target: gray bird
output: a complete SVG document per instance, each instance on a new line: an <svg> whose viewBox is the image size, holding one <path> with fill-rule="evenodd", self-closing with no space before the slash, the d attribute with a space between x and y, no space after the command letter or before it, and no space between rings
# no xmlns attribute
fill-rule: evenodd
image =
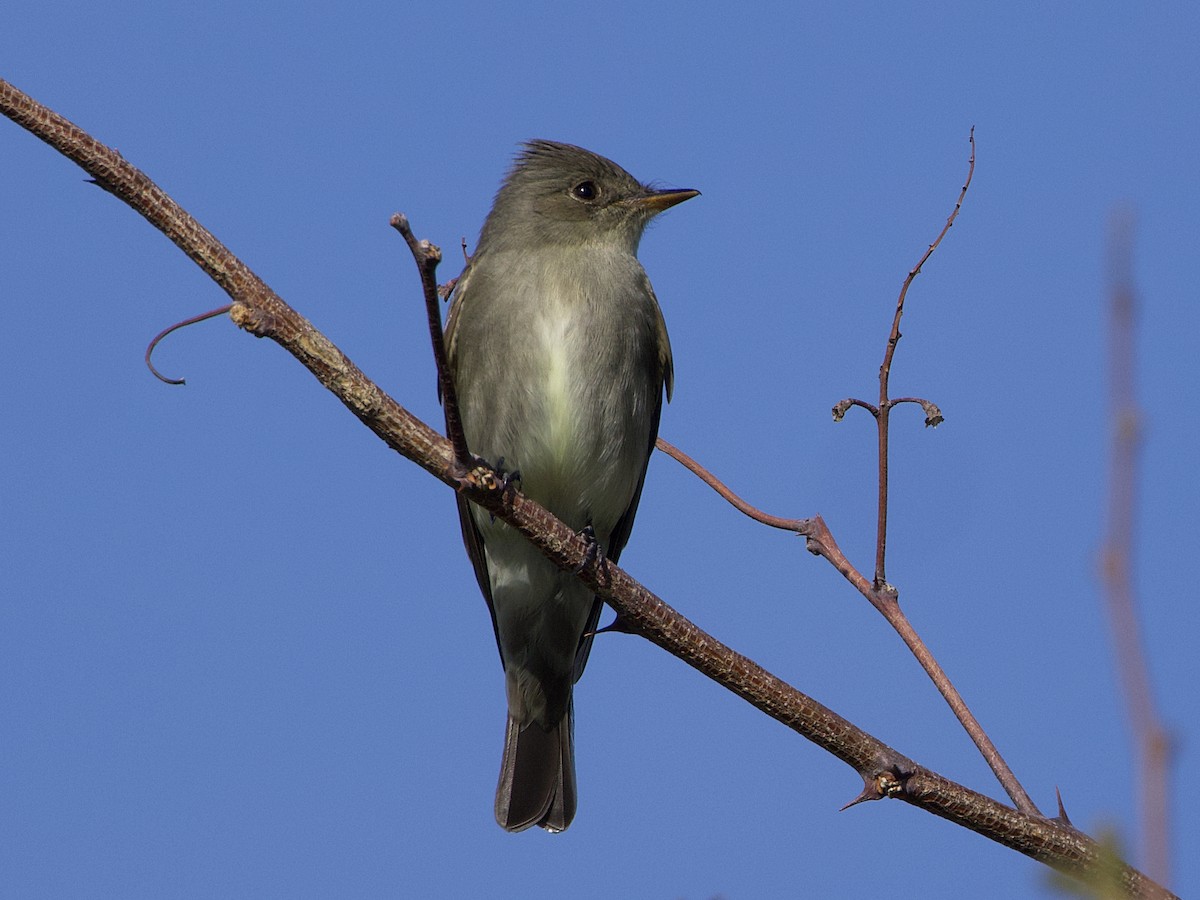
<svg viewBox="0 0 1200 900"><path fill-rule="evenodd" d="M571 527L594 536L598 550L615 563L628 540L658 428L664 392L670 398L673 376L671 351L661 310L636 254L645 226L659 212L699 194L693 190L655 190L639 182L614 162L575 146L536 139L525 144L496 196L474 254L456 285L444 337L468 447L475 455L520 477L519 488ZM576 810L571 692L586 663L602 604L572 573L559 570L508 525L460 498L459 515L465 544L490 611L505 675L509 717L495 807L496 820L505 830L518 831L536 824L554 833L569 827Z"/></svg>

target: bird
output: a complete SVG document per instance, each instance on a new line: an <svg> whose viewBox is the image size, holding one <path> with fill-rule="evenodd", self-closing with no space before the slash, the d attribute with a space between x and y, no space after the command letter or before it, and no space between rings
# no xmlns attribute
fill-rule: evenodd
<svg viewBox="0 0 1200 900"><path fill-rule="evenodd" d="M595 551L615 563L628 540L657 435L664 395L669 402L673 388L673 358L663 315L636 250L653 216L700 193L690 189L659 189L643 184L613 161L577 146L548 140L526 141L497 193L473 253L453 289L445 333L446 355L468 449L518 483L522 492L593 542ZM586 665L602 604L574 574L555 567L517 531L459 495L458 510L463 539L491 616L505 677L508 717L495 808L497 824L513 833L537 825L550 832L565 831L575 816L577 801L573 738L573 688Z"/></svg>

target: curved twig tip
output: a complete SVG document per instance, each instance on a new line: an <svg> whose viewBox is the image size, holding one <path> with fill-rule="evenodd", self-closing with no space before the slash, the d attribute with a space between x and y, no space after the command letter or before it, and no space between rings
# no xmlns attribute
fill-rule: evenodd
<svg viewBox="0 0 1200 900"><path fill-rule="evenodd" d="M811 524L810 520L789 519L776 516L761 511L738 496L708 470L685 453L659 436L656 440L656 448L677 460L743 514L765 525L799 534L807 534Z"/></svg>
<svg viewBox="0 0 1200 900"><path fill-rule="evenodd" d="M189 318L176 323L159 332L148 344L145 355L145 363L154 376L165 383L175 385L182 385L186 383L184 378L175 379L164 376L154 365L151 358L153 353L159 342L172 332L182 328L229 312L233 304L228 304L219 308Z"/></svg>
<svg viewBox="0 0 1200 900"><path fill-rule="evenodd" d="M847 398L838 402L832 409L832 413L835 423L842 421L845 415L851 407L858 406L865 409L878 419L880 413L879 408L869 403L856 398Z"/></svg>
<svg viewBox="0 0 1200 900"><path fill-rule="evenodd" d="M894 399L888 402L888 406L893 407L902 403L913 403L921 406L925 414L925 423L926 427L936 427L944 422L944 416L938 406L930 401L921 398L913 397L903 397Z"/></svg>

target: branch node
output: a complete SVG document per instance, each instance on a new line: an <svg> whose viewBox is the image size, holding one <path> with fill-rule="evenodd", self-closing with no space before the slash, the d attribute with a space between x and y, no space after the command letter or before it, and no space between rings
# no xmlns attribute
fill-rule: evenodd
<svg viewBox="0 0 1200 900"><path fill-rule="evenodd" d="M799 534L807 534L810 526L810 520L789 519L776 516L761 511L739 497L708 470L685 453L659 436L656 440L656 448L674 458L697 476L743 514L765 525Z"/></svg>
<svg viewBox="0 0 1200 900"><path fill-rule="evenodd" d="M889 768L877 771L869 775L863 775L864 785L863 789L858 796L840 808L839 812L861 803L897 796L903 792L905 777L897 768Z"/></svg>
<svg viewBox="0 0 1200 900"><path fill-rule="evenodd" d="M887 604L897 606L899 605L899 592L897 587L885 581L880 583L876 583L874 589L880 600Z"/></svg>
<svg viewBox="0 0 1200 900"><path fill-rule="evenodd" d="M421 239L418 243L418 247L425 259L434 264L442 262L442 253L439 246L432 244L428 239Z"/></svg>
<svg viewBox="0 0 1200 900"><path fill-rule="evenodd" d="M261 308L238 302L232 305L230 311L230 317L233 323L255 337L261 338L273 335L278 331L278 322L272 314Z"/></svg>

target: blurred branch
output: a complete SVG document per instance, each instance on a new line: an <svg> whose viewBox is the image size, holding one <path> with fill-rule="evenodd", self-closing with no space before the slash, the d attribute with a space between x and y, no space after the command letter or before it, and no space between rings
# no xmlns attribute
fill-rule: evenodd
<svg viewBox="0 0 1200 900"><path fill-rule="evenodd" d="M1172 748L1170 738L1156 708L1136 610L1136 597L1132 575L1135 538L1137 465L1141 442L1141 417L1135 395L1134 375L1136 363L1136 300L1132 275L1132 214L1126 212L1113 214L1108 249L1110 270L1109 381L1111 443L1107 532L1101 554L1102 587L1110 618L1119 677L1138 766L1137 786L1141 860L1149 874L1164 885L1169 879L1168 775Z"/></svg>
<svg viewBox="0 0 1200 900"><path fill-rule="evenodd" d="M232 321L256 336L271 338L288 351L370 429L396 451L519 530L562 570L574 570L590 555L587 541L508 485L462 473L448 441L412 415L367 378L353 363L140 171L69 122L0 79L0 111L77 163L105 187L163 232L232 298ZM639 633L853 767L865 781L860 799L892 796L965 827L1060 870L1082 876L1098 866L1102 850L1095 841L1064 822L1021 813L925 769L700 630L614 564L594 562L579 569L579 575ZM1132 868L1121 863L1121 877L1131 896L1168 897L1172 895Z"/></svg>

